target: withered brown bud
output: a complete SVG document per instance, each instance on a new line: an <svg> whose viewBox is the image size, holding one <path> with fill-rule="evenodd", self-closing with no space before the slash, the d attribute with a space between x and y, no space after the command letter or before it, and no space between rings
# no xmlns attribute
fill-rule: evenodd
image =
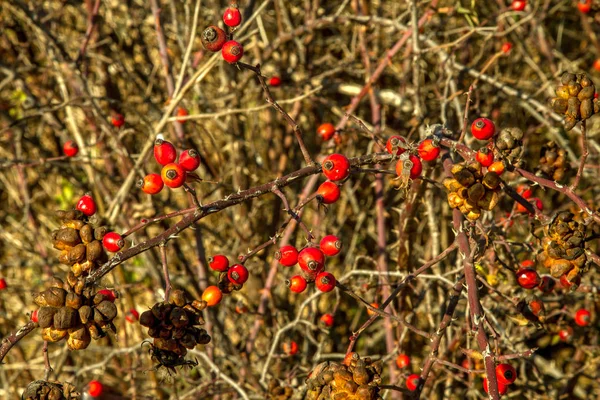
<svg viewBox="0 0 600 400"><path fill-rule="evenodd" d="M171 312L169 316L169 319L175 328L181 328L186 327L189 323L189 319L186 312L182 308L178 307L174 307Z"/></svg>
<svg viewBox="0 0 600 400"><path fill-rule="evenodd" d="M66 306L74 309L78 309L82 306L83 302L83 297L73 292L68 292L67 295L65 303Z"/></svg>
<svg viewBox="0 0 600 400"><path fill-rule="evenodd" d="M88 325L89 332L93 340L98 340L106 336L106 333L101 330L96 324L92 323Z"/></svg>
<svg viewBox="0 0 600 400"><path fill-rule="evenodd" d="M83 243L83 244L87 244L94 240L94 231L91 225L87 224L86 224L81 227L81 228L79 232L80 237Z"/></svg>
<svg viewBox="0 0 600 400"><path fill-rule="evenodd" d="M174 290L170 292L169 300L170 302L178 307L182 307L186 304L185 293L181 290Z"/></svg>
<svg viewBox="0 0 600 400"><path fill-rule="evenodd" d="M38 311L38 323L41 328L46 328L52 326L54 320L54 316L58 310L58 308L52 307L41 307Z"/></svg>
<svg viewBox="0 0 600 400"><path fill-rule="evenodd" d="M86 260L92 262L98 260L102 254L103 250L103 248L101 242L96 240L93 240L86 245Z"/></svg>
<svg viewBox="0 0 600 400"><path fill-rule="evenodd" d="M117 308L113 302L106 300L96 306L94 314L94 318L96 322L100 322L96 318L97 312L101 313L102 321L112 321L116 317L117 313Z"/></svg>
<svg viewBox="0 0 600 400"><path fill-rule="evenodd" d="M143 312L140 316L140 317L139 321L141 325L147 327L151 327L155 325L158 321L153 314L151 310L148 310Z"/></svg>
<svg viewBox="0 0 600 400"><path fill-rule="evenodd" d="M61 307L65 304L66 292L64 289L52 287L38 294L34 298L34 302L39 306L44 306Z"/></svg>
<svg viewBox="0 0 600 400"><path fill-rule="evenodd" d="M94 230L94 238L97 240L101 241L105 235L109 230L108 227L104 226L102 226L95 229Z"/></svg>
<svg viewBox="0 0 600 400"><path fill-rule="evenodd" d="M69 252L69 262L70 264L79 263L85 260L86 254L86 246L83 244L78 244L70 249Z"/></svg>
<svg viewBox="0 0 600 400"><path fill-rule="evenodd" d="M189 349L193 349L196 345L196 339L194 335L189 333L186 333L180 340L180 344Z"/></svg>
<svg viewBox="0 0 600 400"><path fill-rule="evenodd" d="M74 286L73 289L77 294L81 295L84 289L85 285L84 281L82 280L78 280Z"/></svg>
<svg viewBox="0 0 600 400"><path fill-rule="evenodd" d="M63 280L56 276L53 276L51 279L50 283L50 287L61 288L63 288L64 284Z"/></svg>
<svg viewBox="0 0 600 400"><path fill-rule="evenodd" d="M77 310L73 309L69 307L61 307L54 315L54 319L53 326L58 329L67 329L75 327L77 325L79 318Z"/></svg>
<svg viewBox="0 0 600 400"><path fill-rule="evenodd" d="M85 305L80 307L78 311L81 323L83 324L87 324L87 322L91 320L92 314L92 309L89 305Z"/></svg>
<svg viewBox="0 0 600 400"><path fill-rule="evenodd" d="M88 347L91 341L91 336L89 331L87 327L82 327L70 332L67 341L68 348L71 350L80 350L84 349Z"/></svg>

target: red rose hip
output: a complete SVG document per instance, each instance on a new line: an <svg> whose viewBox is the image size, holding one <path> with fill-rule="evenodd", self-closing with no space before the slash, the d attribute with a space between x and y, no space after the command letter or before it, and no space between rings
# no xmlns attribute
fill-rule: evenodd
<svg viewBox="0 0 600 400"><path fill-rule="evenodd" d="M495 124L490 119L484 118L479 118L472 122L471 131L474 137L479 140L487 140L491 138L495 133Z"/></svg>
<svg viewBox="0 0 600 400"><path fill-rule="evenodd" d="M222 50L222 56L225 61L229 63L236 63L242 58L244 50L242 45L234 40L230 40L223 45Z"/></svg>
<svg viewBox="0 0 600 400"><path fill-rule="evenodd" d="M177 156L177 152L173 144L165 140L157 139L154 146L154 156L156 160L160 165L164 166L168 164L172 163L176 160Z"/></svg>
<svg viewBox="0 0 600 400"><path fill-rule="evenodd" d="M227 257L219 254L208 258L209 266L212 270L222 272L226 271L229 267L229 261Z"/></svg>
<svg viewBox="0 0 600 400"><path fill-rule="evenodd" d="M247 280L249 276L248 269L247 271L246 267L240 264L235 264L227 271L228 278L232 283L240 285L244 284Z"/></svg>
<svg viewBox="0 0 600 400"><path fill-rule="evenodd" d="M338 254L341 250L342 246L342 242L337 236L333 235L328 235L323 237L320 243L320 248L323 253L327 256L334 256Z"/></svg>
<svg viewBox="0 0 600 400"><path fill-rule="evenodd" d="M294 246L290 245L285 245L280 248L275 254L275 258L278 260L281 265L288 267L294 266L298 261L298 254L299 254L297 250Z"/></svg>
<svg viewBox="0 0 600 400"><path fill-rule="evenodd" d="M336 281L335 276L328 272L322 272L317 275L315 281L315 285L317 289L323 292L329 292L334 289L336 285Z"/></svg>
<svg viewBox="0 0 600 400"><path fill-rule="evenodd" d="M350 170L350 165L349 161L345 156L340 154L335 153L326 157L323 162L322 166L324 175L331 181L337 181L342 180L349 176Z"/></svg>
<svg viewBox="0 0 600 400"><path fill-rule="evenodd" d="M532 289L538 286L541 281L539 276L536 270L532 268L521 268L516 274L517 280L520 286L526 289Z"/></svg>
<svg viewBox="0 0 600 400"><path fill-rule="evenodd" d="M186 171L190 172L195 171L199 167L201 160L200 156L196 150L192 149L184 150L180 155L178 164Z"/></svg>
<svg viewBox="0 0 600 400"><path fill-rule="evenodd" d="M103 245L107 251L112 252L118 252L124 245L124 241L121 236L121 235L115 232L108 232L102 239Z"/></svg>
<svg viewBox="0 0 600 400"><path fill-rule="evenodd" d="M66 142L65 142L63 146L63 153L68 157L73 157L77 155L79 150L79 149L77 145L74 141L70 140Z"/></svg>
<svg viewBox="0 0 600 400"><path fill-rule="evenodd" d="M327 181L320 185L317 191L317 197L322 203L327 204L332 204L336 202L340 198L341 192L339 186L333 182Z"/></svg>
<svg viewBox="0 0 600 400"><path fill-rule="evenodd" d="M80 211L85 215L89 217L95 214L97 210L96 204L94 200L90 194L84 194L78 201L76 205L76 209Z"/></svg>

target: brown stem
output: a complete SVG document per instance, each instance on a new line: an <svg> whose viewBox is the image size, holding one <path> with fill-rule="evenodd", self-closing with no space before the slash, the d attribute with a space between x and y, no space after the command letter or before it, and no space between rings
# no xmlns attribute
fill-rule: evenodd
<svg viewBox="0 0 600 400"><path fill-rule="evenodd" d="M169 300L169 295L172 287L171 285L169 273L168 269L166 249L166 243L163 243L159 245L160 249L162 266L163 268L163 274L165 282L165 293L164 298L165 302Z"/></svg>
<svg viewBox="0 0 600 400"><path fill-rule="evenodd" d="M581 178L583 174L585 163L589 154L587 137L586 120L581 121L581 132L582 138L581 136L582 146L582 153L578 170L572 185L570 186L570 190L572 191L576 190L579 184Z"/></svg>

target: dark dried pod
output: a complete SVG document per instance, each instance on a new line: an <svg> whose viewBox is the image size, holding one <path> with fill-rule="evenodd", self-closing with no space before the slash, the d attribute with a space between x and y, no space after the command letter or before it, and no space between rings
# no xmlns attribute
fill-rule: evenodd
<svg viewBox="0 0 600 400"><path fill-rule="evenodd" d="M169 300L170 302L178 307L183 307L186 303L185 295L184 291L180 290L172 290L170 293Z"/></svg>
<svg viewBox="0 0 600 400"><path fill-rule="evenodd" d="M582 87L586 88L594 85L592 80L586 75L588 74L582 74L578 77L579 83L580 83Z"/></svg>
<svg viewBox="0 0 600 400"><path fill-rule="evenodd" d="M168 339L172 337L171 329L168 329L164 327L159 331L159 337L161 338ZM171 326L168 328L172 328Z"/></svg>
<svg viewBox="0 0 600 400"><path fill-rule="evenodd" d="M96 240L94 240L89 242L86 246L86 257L87 261L91 261L91 262L95 261L99 259L103 252L103 248L101 242Z"/></svg>
<svg viewBox="0 0 600 400"><path fill-rule="evenodd" d="M61 228L72 228L78 231L85 225L85 222L81 220L77 219L74 219L70 220L66 220L62 222Z"/></svg>
<svg viewBox="0 0 600 400"><path fill-rule="evenodd" d="M203 329L199 329L195 331L195 335L196 343L200 345L204 345L210 343L211 339L210 335L208 335L207 331Z"/></svg>
<svg viewBox="0 0 600 400"><path fill-rule="evenodd" d="M66 298L65 305L74 309L79 309L83 304L83 297L73 292L68 292Z"/></svg>
<svg viewBox="0 0 600 400"><path fill-rule="evenodd" d="M94 232L93 227L89 224L84 224L79 231L79 234L83 244L87 244L94 240Z"/></svg>
<svg viewBox="0 0 600 400"><path fill-rule="evenodd" d="M55 386L52 386L54 387L51 387L49 392L47 395L46 400L65 400L65 395L64 397L63 392L59 387Z"/></svg>
<svg viewBox="0 0 600 400"><path fill-rule="evenodd" d="M376 396L377 392L376 393L375 389L365 385L361 385L356 391L355 394L355 399L358 400L369 400L377 398Z"/></svg>
<svg viewBox="0 0 600 400"><path fill-rule="evenodd" d="M204 48L212 52L220 51L227 39L225 31L217 26L209 26L202 32L201 37L201 42Z"/></svg>
<svg viewBox="0 0 600 400"><path fill-rule="evenodd" d="M580 101L587 100L591 100L594 98L595 92L595 87L593 86L589 86L582 89L577 96Z"/></svg>
<svg viewBox="0 0 600 400"><path fill-rule="evenodd" d="M475 182L475 178L471 171L467 169L463 169L453 175L455 176L454 177L461 185L465 187L469 187L471 185Z"/></svg>
<svg viewBox="0 0 600 400"><path fill-rule="evenodd" d="M178 346L177 342L173 339L156 338L154 341L154 345L158 348L162 350L170 351L174 352L177 350Z"/></svg>
<svg viewBox="0 0 600 400"><path fill-rule="evenodd" d="M564 121L564 126L565 130L569 131L569 130L573 129L577 122L577 121L574 117L568 116L567 116Z"/></svg>
<svg viewBox="0 0 600 400"><path fill-rule="evenodd" d="M483 186L489 189L493 190L497 188L500 184L501 180L498 174L492 171L488 172L487 172L482 181Z"/></svg>
<svg viewBox="0 0 600 400"><path fill-rule="evenodd" d="M80 210L73 209L71 210L66 211L65 215L65 219L70 220L79 220L83 219L84 215Z"/></svg>
<svg viewBox="0 0 600 400"><path fill-rule="evenodd" d="M151 326L148 330L148 335L153 338L159 338L160 336L160 331L161 331L160 327L156 326L152 327Z"/></svg>
<svg viewBox="0 0 600 400"><path fill-rule="evenodd" d="M61 307L54 315L53 326L58 329L67 329L75 327L79 321L78 311L69 307Z"/></svg>
<svg viewBox="0 0 600 400"><path fill-rule="evenodd" d="M593 105L594 113L600 113L600 100L599 98L595 98L593 101Z"/></svg>
<svg viewBox="0 0 600 400"><path fill-rule="evenodd" d="M476 203L477 202L482 198L483 198L486 192L485 188L484 187L481 183L478 182L474 184L468 189L468 196L469 200Z"/></svg>
<svg viewBox="0 0 600 400"><path fill-rule="evenodd" d="M594 113L593 105L593 101L590 99L586 99L581 101L580 110L580 114L582 119L587 119L591 117Z"/></svg>
<svg viewBox="0 0 600 400"><path fill-rule="evenodd" d="M205 322L203 318L201 313L189 305L189 304L184 306L184 311L185 309L187 314L190 322L190 325L203 325Z"/></svg>
<svg viewBox="0 0 600 400"><path fill-rule="evenodd" d="M70 249L69 252L69 262L70 264L79 263L85 260L86 252L86 246L83 244L78 244Z"/></svg>
<svg viewBox="0 0 600 400"><path fill-rule="evenodd" d="M195 336L193 334L187 333L179 340L180 344L189 349L191 349L195 348L196 344L197 344Z"/></svg>
<svg viewBox="0 0 600 400"><path fill-rule="evenodd" d="M178 340L182 338L188 333L186 329L184 328L175 328L177 329L173 329L171 333L171 337Z"/></svg>
<svg viewBox="0 0 600 400"><path fill-rule="evenodd" d="M359 385L365 385L370 381L368 373L363 360L358 360L357 364L354 369L353 372L353 381Z"/></svg>
<svg viewBox="0 0 600 400"><path fill-rule="evenodd" d="M139 321L141 325L147 327L151 327L157 324L159 321L156 319L151 310L145 310L140 316L140 317Z"/></svg>
<svg viewBox="0 0 600 400"><path fill-rule="evenodd" d="M353 377L352 378L352 374L349 371L340 369L334 372L334 379L337 381L351 381Z"/></svg>
<svg viewBox="0 0 600 400"><path fill-rule="evenodd" d="M68 333L66 329L57 329L53 327L49 327L42 329L42 339L49 342L58 342L66 337Z"/></svg>
<svg viewBox="0 0 600 400"><path fill-rule="evenodd" d="M568 105L567 114L566 112L567 117L571 117L577 119L580 117L580 108L581 102L575 97L570 97L568 100Z"/></svg>
<svg viewBox="0 0 600 400"><path fill-rule="evenodd" d="M93 311L91 307L87 305L82 305L78 310L79 317L82 324L87 324L87 323L92 317L92 313Z"/></svg>
<svg viewBox="0 0 600 400"><path fill-rule="evenodd" d="M64 250L74 246L82 242L77 230L73 228L64 228L57 231L53 232L52 238L54 247L58 250Z"/></svg>
<svg viewBox="0 0 600 400"><path fill-rule="evenodd" d="M572 269L573 267L569 261L564 259L550 259L551 261L549 262L550 266L550 272L553 277L558 278Z"/></svg>
<svg viewBox="0 0 600 400"><path fill-rule="evenodd" d="M69 330L69 336L67 340L67 345L70 350L81 350L87 348L91 342L91 338L90 333L87 327L81 327L74 330Z"/></svg>
<svg viewBox="0 0 600 400"><path fill-rule="evenodd" d="M92 323L91 322L88 326L89 331L90 335L93 340L98 340L106 336L106 333L99 328L96 324Z"/></svg>
<svg viewBox="0 0 600 400"><path fill-rule="evenodd" d="M199 311L200 311L204 310L207 306L207 305L206 301L202 300L193 300L191 304L192 307Z"/></svg>
<svg viewBox="0 0 600 400"><path fill-rule="evenodd" d="M183 309L179 307L174 307L171 312L169 316L169 319L175 328L181 328L186 327L189 323L189 319L187 314L184 309Z"/></svg>
<svg viewBox="0 0 600 400"><path fill-rule="evenodd" d="M565 114L567 110L568 106L568 102L567 99L563 98L555 97L557 98L552 98L550 101L550 106L554 112L561 114Z"/></svg>
<svg viewBox="0 0 600 400"><path fill-rule="evenodd" d="M52 287L38 294L34 298L34 302L39 306L63 307L66 297L66 291L61 288Z"/></svg>
<svg viewBox="0 0 600 400"><path fill-rule="evenodd" d="M64 284L64 281L58 277L57 276L53 276L50 281L50 283L49 287L62 288L63 288Z"/></svg>
<svg viewBox="0 0 600 400"><path fill-rule="evenodd" d="M60 308L50 307L41 307L38 311L38 323L41 328L44 328L52 326L54 320L54 316Z"/></svg>
<svg viewBox="0 0 600 400"><path fill-rule="evenodd" d="M117 332L116 327L113 322L105 322L102 326L102 330L106 333L110 333L114 335L116 335Z"/></svg>
<svg viewBox="0 0 600 400"><path fill-rule="evenodd" d="M164 303L156 303L152 308L151 310L155 318L159 320L159 321L163 321L167 320L172 308L172 305Z"/></svg>
<svg viewBox="0 0 600 400"><path fill-rule="evenodd" d="M66 265L70 265L72 264L69 259L69 252L68 250L64 250L59 254L58 259L59 263Z"/></svg>
<svg viewBox="0 0 600 400"><path fill-rule="evenodd" d="M561 77L561 82L563 85L567 85L570 82L576 80L576 75L571 73L565 72Z"/></svg>
<svg viewBox="0 0 600 400"><path fill-rule="evenodd" d="M82 280L78 280L74 286L73 289L76 294L80 295L82 294L85 287L85 282Z"/></svg>
<svg viewBox="0 0 600 400"><path fill-rule="evenodd" d="M108 227L104 226L100 226L102 227L95 228L94 231L94 238L97 240L101 241L106 234L109 230Z"/></svg>
<svg viewBox="0 0 600 400"><path fill-rule="evenodd" d="M95 309L94 317L96 321L96 312L100 312L103 317L102 321L112 321L116 317L117 313L117 308L113 302L106 300L98 304Z"/></svg>

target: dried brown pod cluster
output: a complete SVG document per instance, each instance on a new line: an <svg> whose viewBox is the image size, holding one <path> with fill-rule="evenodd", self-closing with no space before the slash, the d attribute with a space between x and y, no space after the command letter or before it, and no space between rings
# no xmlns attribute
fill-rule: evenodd
<svg viewBox="0 0 600 400"><path fill-rule="evenodd" d="M539 164L536 170L537 174L547 179L550 179L559 182L563 180L570 168L570 165L567 158L567 154L566 150L560 147L553 141L550 141L542 146L540 156Z"/></svg>
<svg viewBox="0 0 600 400"><path fill-rule="evenodd" d="M174 289L169 296L169 302L158 302L150 309L140 315L140 324L148 328L148 333L153 339L153 359L162 365L171 366L184 364L183 358L187 353L187 349L192 349L199 345L208 344L211 339L206 330L198 326L205 324L201 312L207 305L205 301L199 300L188 301L183 291Z"/></svg>
<svg viewBox="0 0 600 400"><path fill-rule="evenodd" d="M272 379L269 383L268 388L267 399L272 400L287 400L291 398L294 392L292 388L288 386L284 386L276 379Z"/></svg>
<svg viewBox="0 0 600 400"><path fill-rule="evenodd" d="M516 160L520 160L520 157L523 152L523 144L522 140L524 135L522 130L516 127L508 127L510 128L505 128L495 137L494 142L496 151L501 155L501 158L503 158L511 163L515 163Z"/></svg>
<svg viewBox="0 0 600 400"><path fill-rule="evenodd" d="M79 293L75 291L74 285L78 287L78 280L64 282L55 276L50 283L50 287L34 296L34 301L40 308L37 315L39 325L42 329L42 337L45 341L58 342L66 338L69 350L80 350L88 347L92 339L97 340L105 336L107 332L117 332L113 322L117 314L117 309L114 303L114 297L104 291L96 293L92 287L87 287Z"/></svg>
<svg viewBox="0 0 600 400"><path fill-rule="evenodd" d="M351 353L342 364L334 362L324 362L318 365L311 373L307 381L308 392L306 398L310 400L335 400L339 399L350 400L371 400L382 399L379 395L381 380L382 365L380 361L374 362L369 358L362 358L356 353Z"/></svg>
<svg viewBox="0 0 600 400"><path fill-rule="evenodd" d="M594 114L600 112L600 100L594 97L596 91L593 81L585 74L574 74L566 72L561 76L561 83L556 90L556 96L550 100L550 106L556 113L565 115L564 126L567 131L572 129L577 122L589 119Z"/></svg>
<svg viewBox="0 0 600 400"><path fill-rule="evenodd" d="M24 400L72 400L79 399L81 395L76 390L74 386L68 383L56 382L52 382L41 380L30 382L21 397Z"/></svg>
<svg viewBox="0 0 600 400"><path fill-rule="evenodd" d="M560 278L564 276L569 282L574 282L580 275L587 261L587 257L584 249L585 243L585 224L575 221L574 216L571 212L565 211L557 214L553 219L549 225L545 227L545 236L542 241L543 251L538 254L538 261L542 263L545 267L550 269L551 275L556 278Z"/></svg>
<svg viewBox="0 0 600 400"><path fill-rule="evenodd" d="M466 218L472 221L478 220L484 210L492 210L498 202L499 198L499 193L500 177L494 172L489 171L484 175L478 162L471 164L455 164L452 169L453 178L445 178L443 184L448 191L448 202L451 208L457 208L464 214Z"/></svg>

